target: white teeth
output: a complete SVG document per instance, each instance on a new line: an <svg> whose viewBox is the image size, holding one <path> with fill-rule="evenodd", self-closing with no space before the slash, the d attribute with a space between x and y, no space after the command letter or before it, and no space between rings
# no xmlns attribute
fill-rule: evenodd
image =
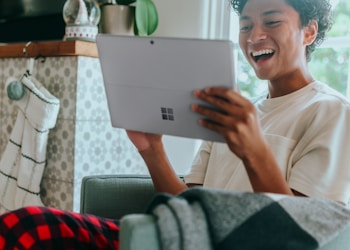
<svg viewBox="0 0 350 250"><path fill-rule="evenodd" d="M273 50L269 49L264 49L266 50L262 50L254 52L252 54L254 57L259 56L266 54L270 54L274 52Z"/></svg>

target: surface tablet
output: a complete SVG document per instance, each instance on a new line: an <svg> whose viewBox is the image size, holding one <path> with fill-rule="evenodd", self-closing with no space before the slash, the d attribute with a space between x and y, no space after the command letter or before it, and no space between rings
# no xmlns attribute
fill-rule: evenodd
<svg viewBox="0 0 350 250"><path fill-rule="evenodd" d="M202 103L193 96L193 90L202 89L209 86L222 86L234 88L235 77L234 72L233 45L231 41L182 38L124 36L105 34L99 34L96 40L100 61L112 126L132 130L214 141L223 141L222 137L218 134L202 127L197 123L201 116L191 111L191 103Z"/></svg>

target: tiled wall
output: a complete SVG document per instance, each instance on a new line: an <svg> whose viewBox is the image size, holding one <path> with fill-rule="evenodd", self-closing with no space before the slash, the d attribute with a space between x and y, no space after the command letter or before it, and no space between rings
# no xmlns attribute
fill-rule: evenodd
<svg viewBox="0 0 350 250"><path fill-rule="evenodd" d="M80 187L82 177L87 175L106 174L149 174L142 159L128 139L123 129L112 128L110 121L99 61L95 58L76 56L71 57L47 57L43 63L40 58L36 60L34 75L53 95L60 99L60 111L55 128L50 131L47 148L48 161L41 184L42 190L42 199L45 205L51 206L67 210L79 211ZM27 59L21 58L0 58L0 160L5 148L16 119L17 110L15 105L7 97L5 90L5 80L11 76L19 79L25 71ZM164 136L165 147L168 152L170 162L176 167L175 170L182 175L190 165L198 145L201 141L168 136Z"/></svg>
<svg viewBox="0 0 350 250"><path fill-rule="evenodd" d="M50 131L47 148L48 162L42 181L42 199L44 204L64 209L78 211L79 207L80 185L82 177L86 175L103 174L109 174L148 173L142 160L128 140L123 130L111 128L102 78L98 59L86 57L50 57L43 62L37 58L34 74L37 79L54 95L60 99L61 105L56 127ZM5 90L5 81L10 75L19 79L26 69L26 59L20 58L6 58L0 60L0 160L6 145L16 118L17 109L13 102L8 99Z"/></svg>

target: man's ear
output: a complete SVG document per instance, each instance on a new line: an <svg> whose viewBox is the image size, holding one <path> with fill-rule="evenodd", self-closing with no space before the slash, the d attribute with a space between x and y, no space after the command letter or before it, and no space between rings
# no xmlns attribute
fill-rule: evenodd
<svg viewBox="0 0 350 250"><path fill-rule="evenodd" d="M312 20L307 26L303 28L304 34L304 45L308 46L309 45L313 43L317 36L318 32L318 22L314 20Z"/></svg>

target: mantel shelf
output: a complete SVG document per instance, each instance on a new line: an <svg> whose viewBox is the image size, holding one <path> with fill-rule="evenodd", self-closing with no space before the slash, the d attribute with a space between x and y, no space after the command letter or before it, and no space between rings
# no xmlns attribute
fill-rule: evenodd
<svg viewBox="0 0 350 250"><path fill-rule="evenodd" d="M16 43L0 44L0 58L15 57L39 57L70 56L82 56L93 57L97 58L98 56L97 48L95 43L91 42L76 40L72 40L68 41L53 41L33 42L29 43L26 48L27 43ZM25 56L25 52L24 47L27 53Z"/></svg>

